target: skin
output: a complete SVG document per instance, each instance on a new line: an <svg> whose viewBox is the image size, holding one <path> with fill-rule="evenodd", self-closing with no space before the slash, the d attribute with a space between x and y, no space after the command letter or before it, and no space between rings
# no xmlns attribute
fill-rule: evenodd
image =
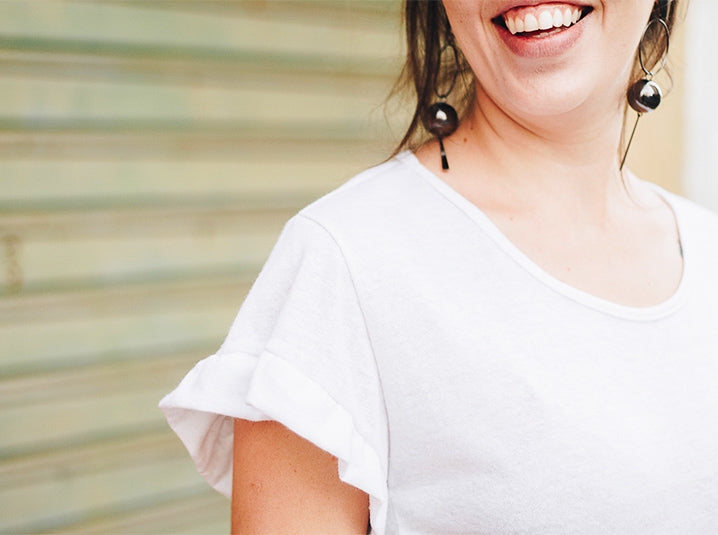
<svg viewBox="0 0 718 535"><path fill-rule="evenodd" d="M588 0L594 12L585 21L584 36L568 51L558 56L535 58L517 57L499 39L491 19L509 4L502 0L445 0L445 7L457 41L478 79L475 104L454 134L445 140L451 170L441 171L438 143L430 142L415 151L420 161L462 195L479 207L518 248L548 273L574 287L622 305L641 307L656 305L674 293L681 279L682 266L674 215L658 195L630 174L624 174L625 188L619 171L618 150L628 78L637 45L650 13L652 0ZM336 459L275 422L235 421L234 478L232 533L365 533L368 519L368 495L338 480Z"/></svg>
<svg viewBox="0 0 718 535"><path fill-rule="evenodd" d="M234 441L234 456L232 514L232 534L251 534L270 533L274 535L356 534L366 534L368 522L369 506L367 494L343 482L338 478L337 459L275 422L252 422L244 420L235 420L234 436L240 439Z"/></svg>
<svg viewBox="0 0 718 535"><path fill-rule="evenodd" d="M475 104L454 134L444 140L451 170L440 169L438 142L427 143L415 152L420 161L457 191L480 208L515 245L547 273L572 286L610 301L628 306L645 307L662 303L676 291L682 274L682 262L674 214L655 192L629 173L623 173L627 188L622 187L618 150L630 70L639 41L653 5L653 0L585 0L594 10L584 21L584 33L572 49L558 56L537 58L517 57L503 44L491 19L508 3L500 0L448 0L444 4L457 41L478 79Z"/></svg>

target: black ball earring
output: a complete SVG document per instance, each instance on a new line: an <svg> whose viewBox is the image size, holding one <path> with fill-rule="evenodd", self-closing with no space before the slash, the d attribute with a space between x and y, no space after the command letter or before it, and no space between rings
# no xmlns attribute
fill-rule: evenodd
<svg viewBox="0 0 718 535"><path fill-rule="evenodd" d="M661 103L663 96L660 86L652 78L665 67L669 48L669 30L666 22L662 18L658 17L650 20L645 29L638 47L638 57L640 66L646 76L642 79L632 84L628 89L627 96L628 103L633 110L637 112L637 117L622 160L620 166L620 170L622 170L640 118L645 113L649 113L656 109ZM649 30L653 24L660 24L665 34L666 44L664 53L656 71L650 71L645 68L643 58L643 44Z"/></svg>
<svg viewBox="0 0 718 535"><path fill-rule="evenodd" d="M627 95L629 104L633 110L640 114L649 113L657 108L660 104L663 96L660 87L657 83L649 79L641 79L630 86Z"/></svg>
<svg viewBox="0 0 718 535"><path fill-rule="evenodd" d="M440 146L442 166L442 170L448 170L449 166L443 142L443 138L449 136L454 133L458 126L458 115L456 111L446 100L446 99L455 86L458 74L458 53L453 43L449 41L441 49L439 58L440 64L445 51L449 49L453 52L456 69L451 83L447 91L440 93L436 87L434 90L436 95L440 101L433 104L426 109L423 115L422 119L425 129L438 138Z"/></svg>

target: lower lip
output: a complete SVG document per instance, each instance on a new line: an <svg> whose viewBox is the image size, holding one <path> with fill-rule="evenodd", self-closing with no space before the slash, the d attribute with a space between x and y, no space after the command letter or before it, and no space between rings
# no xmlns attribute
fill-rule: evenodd
<svg viewBox="0 0 718 535"><path fill-rule="evenodd" d="M519 56L529 58L537 58L560 55L572 48L583 33L585 19L591 16L588 14L577 23L551 35L546 35L539 37L528 37L520 35L514 35L502 26L496 25L500 36L503 41L512 52Z"/></svg>

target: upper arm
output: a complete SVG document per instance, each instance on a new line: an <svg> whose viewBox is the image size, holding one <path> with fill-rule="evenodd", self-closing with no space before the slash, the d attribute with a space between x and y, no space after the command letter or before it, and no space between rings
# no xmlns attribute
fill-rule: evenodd
<svg viewBox="0 0 718 535"><path fill-rule="evenodd" d="M338 476L337 459L278 423L269 421L258 422L236 419L234 425L232 516L232 533L299 533L365 534L368 522L369 500L366 493L341 481Z"/></svg>

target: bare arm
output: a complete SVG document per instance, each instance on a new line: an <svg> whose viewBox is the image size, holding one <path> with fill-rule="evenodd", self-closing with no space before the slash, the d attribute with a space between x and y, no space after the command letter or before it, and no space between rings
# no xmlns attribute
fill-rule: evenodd
<svg viewBox="0 0 718 535"><path fill-rule="evenodd" d="M232 507L232 534L284 533L299 534L331 533L336 534L365 534L368 522L368 495L360 490L341 481L337 474L337 459L276 422L253 422L236 419L235 424L234 459Z"/></svg>

